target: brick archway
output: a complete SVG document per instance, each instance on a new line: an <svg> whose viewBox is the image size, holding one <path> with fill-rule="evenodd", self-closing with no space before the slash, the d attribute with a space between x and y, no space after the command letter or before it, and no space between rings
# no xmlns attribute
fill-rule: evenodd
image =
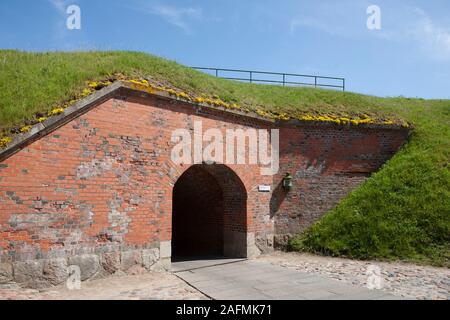
<svg viewBox="0 0 450 320"><path fill-rule="evenodd" d="M173 190L172 233L172 260L210 256L247 257L247 192L241 180L231 169L224 165L194 165L184 172L177 181Z"/></svg>

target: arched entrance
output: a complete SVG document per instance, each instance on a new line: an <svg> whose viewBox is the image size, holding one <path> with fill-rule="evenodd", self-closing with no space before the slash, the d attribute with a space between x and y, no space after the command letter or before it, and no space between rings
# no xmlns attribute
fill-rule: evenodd
<svg viewBox="0 0 450 320"><path fill-rule="evenodd" d="M246 206L247 196L245 188L238 176L229 168L224 165L193 165L178 179L173 190L172 237L172 260L177 261L187 259L224 256L229 257L246 257L247 253L246 247L247 217Z"/></svg>

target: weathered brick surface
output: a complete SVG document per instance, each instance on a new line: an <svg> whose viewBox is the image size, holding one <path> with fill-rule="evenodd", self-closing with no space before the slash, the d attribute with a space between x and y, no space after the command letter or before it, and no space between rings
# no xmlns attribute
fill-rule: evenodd
<svg viewBox="0 0 450 320"><path fill-rule="evenodd" d="M280 169L279 176L273 179L280 182L283 174L289 172L294 178L293 188L289 193L283 192L279 185L275 190L271 200L271 215L276 217L275 230L277 241L282 245L289 236L302 231L316 221L325 213L336 205L342 198L359 185L373 172L382 166L398 149L404 143L407 136L406 132L399 130L356 128L352 127L339 129L317 127L303 128L286 128L280 131Z"/></svg>
<svg viewBox="0 0 450 320"><path fill-rule="evenodd" d="M66 258L73 256L94 255L99 256L99 262L110 274L119 268L118 257L108 253L159 248L159 243L172 240L172 202L173 186L190 165L175 165L169 158L174 143L170 139L174 129L185 128L193 131L194 121L202 121L204 131L210 128L226 129L267 128L267 123L231 115L221 111L199 111L187 103L153 98L130 97L110 99L37 141L2 162L0 169L0 262ZM393 155L405 139L406 133L400 130L340 128L329 126L305 126L301 127L282 127L280 133L280 173L274 176L262 176L258 165L228 165L229 169L210 172L223 192L224 216L215 215L213 220L232 230L254 234L259 248L264 251L272 248L274 235L288 235L302 230L316 220ZM279 187L285 171L295 176L293 189L288 194ZM271 185L273 192L267 193L258 192L258 185ZM120 264L129 264L130 258L124 255ZM153 263L153 256L146 259L145 266ZM235 175L239 181L230 183ZM214 241L227 241L218 237ZM218 199L204 199L211 202ZM195 232L195 225L189 225Z"/></svg>

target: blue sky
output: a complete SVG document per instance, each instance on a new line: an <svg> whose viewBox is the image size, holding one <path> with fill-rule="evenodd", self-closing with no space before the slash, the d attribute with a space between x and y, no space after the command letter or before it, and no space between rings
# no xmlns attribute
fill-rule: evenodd
<svg viewBox="0 0 450 320"><path fill-rule="evenodd" d="M0 6L0 48L40 51L53 50L132 50L148 52L189 65L315 74L345 77L350 91L386 96L405 96L431 98L450 98L450 0L407 0L403 1L381 0L324 0L320 1L292 0L265 1L261 0L199 0L175 1L131 0L127 1L101 0L2 0ZM81 30L67 30L66 25L66 8L73 3L81 8ZM368 16L366 12L368 5L378 5L381 10L381 30L369 30L366 25Z"/></svg>

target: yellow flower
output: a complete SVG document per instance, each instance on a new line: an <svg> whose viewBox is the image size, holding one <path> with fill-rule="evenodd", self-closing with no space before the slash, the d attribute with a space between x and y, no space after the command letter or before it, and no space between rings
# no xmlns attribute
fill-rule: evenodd
<svg viewBox="0 0 450 320"><path fill-rule="evenodd" d="M48 117L41 117L36 120L40 123L44 122L47 118Z"/></svg>
<svg viewBox="0 0 450 320"><path fill-rule="evenodd" d="M182 97L180 98L188 99L190 98L188 94L184 92L178 92L177 95L177 97Z"/></svg>
<svg viewBox="0 0 450 320"><path fill-rule="evenodd" d="M23 127L20 129L20 132L25 133L29 131L31 131L29 130L33 127L30 125Z"/></svg>
<svg viewBox="0 0 450 320"><path fill-rule="evenodd" d="M228 107L227 106L227 104L223 101L219 99L216 99L212 101L212 104L216 106Z"/></svg>
<svg viewBox="0 0 450 320"><path fill-rule="evenodd" d="M56 108L52 110L47 114L50 116L56 115L60 114L64 112L64 109L62 108Z"/></svg>
<svg viewBox="0 0 450 320"><path fill-rule="evenodd" d="M141 85L148 86L149 84L147 80L141 80L131 79L133 80L129 80L129 82L137 85Z"/></svg>
<svg viewBox="0 0 450 320"><path fill-rule="evenodd" d="M0 139L0 148L4 148L13 140L9 137L4 137Z"/></svg>
<svg viewBox="0 0 450 320"><path fill-rule="evenodd" d="M279 116L280 119L283 120L288 120L291 118L285 113L281 113Z"/></svg>
<svg viewBox="0 0 450 320"><path fill-rule="evenodd" d="M92 91L90 90L92 89L89 89L85 88L82 92L82 96L84 97L90 95Z"/></svg>
<svg viewBox="0 0 450 320"><path fill-rule="evenodd" d="M311 121L314 120L314 117L310 115L305 115L301 117L301 120L307 121Z"/></svg>
<svg viewBox="0 0 450 320"><path fill-rule="evenodd" d="M358 121L360 122L358 123L363 124L370 123L374 123L374 120L369 118L364 119Z"/></svg>

